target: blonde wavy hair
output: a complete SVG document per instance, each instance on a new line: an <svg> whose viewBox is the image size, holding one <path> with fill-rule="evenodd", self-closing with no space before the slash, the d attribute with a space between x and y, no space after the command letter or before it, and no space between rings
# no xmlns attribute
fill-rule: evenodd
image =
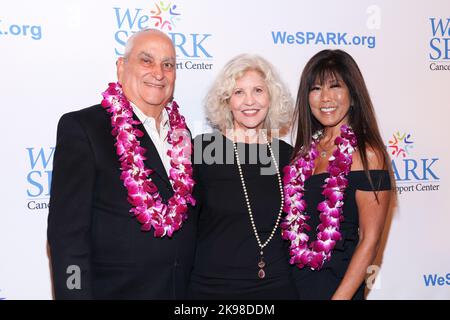
<svg viewBox="0 0 450 320"><path fill-rule="evenodd" d="M258 71L264 78L269 91L270 101L269 110L263 125L263 129L269 130L278 129L281 135L286 134L291 124L293 111L293 100L289 91L285 85L281 80L273 65L259 55L242 54L235 57L226 64L215 80L205 99L206 116L211 125L223 132L227 129L233 128L233 116L229 106L229 101L236 84L236 80L243 76L246 71Z"/></svg>

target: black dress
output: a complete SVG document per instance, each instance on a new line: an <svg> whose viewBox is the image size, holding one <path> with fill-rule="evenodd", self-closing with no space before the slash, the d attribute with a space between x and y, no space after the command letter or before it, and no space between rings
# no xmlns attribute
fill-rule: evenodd
<svg viewBox="0 0 450 320"><path fill-rule="evenodd" d="M301 270L294 266L294 275L298 291L301 299L312 300L329 300L337 289L344 276L359 240L359 221L358 210L355 197L356 190L368 191L372 191L369 181L364 171L351 171L347 177L349 183L345 193L343 212L344 220L341 224L340 231L342 235L342 239L338 241L332 253L330 261L325 262L321 270L317 271L313 271L309 267L305 267ZM316 228L320 223L319 214L316 208L320 202L324 201L324 196L321 194L323 190L324 180L328 177L328 173L321 173L310 177L305 183L305 191L304 198L307 204L307 213L311 217L308 223L311 227L311 231L306 232L312 241L316 240ZM369 170L375 190L390 190L391 187L388 170ZM364 299L364 294L365 284L363 282L353 297L353 299Z"/></svg>
<svg viewBox="0 0 450 320"><path fill-rule="evenodd" d="M270 243L264 248L265 279L258 278L259 247L251 224L237 165L234 158L233 142L218 132L196 137L194 155L194 175L197 182L195 192L198 202L199 218L197 243L195 261L190 283L189 298L194 299L298 299L289 261L288 243L282 240L279 225ZM237 148L257 230L262 243L266 241L274 227L280 207L281 198L276 171L263 172L273 165L267 145L238 143ZM293 148L282 140L274 140L272 148L280 168L287 165Z"/></svg>

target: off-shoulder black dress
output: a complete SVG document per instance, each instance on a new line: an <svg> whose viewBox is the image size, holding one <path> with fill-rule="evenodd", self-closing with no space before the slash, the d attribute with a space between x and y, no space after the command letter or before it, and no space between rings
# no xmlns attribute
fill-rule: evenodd
<svg viewBox="0 0 450 320"><path fill-rule="evenodd" d="M355 196L357 190L368 191L372 191L372 188L364 171L351 171L347 177L349 183L345 193L345 197L343 210L344 220L341 224L340 228L343 239L337 242L332 254L331 260L325 263L322 269L318 271L314 271L306 267L300 270L296 266L294 274L297 289L301 299L309 300L314 299L321 300L330 299L338 287L347 269L359 240L358 230L359 228L359 219L357 206ZM307 232L310 237L310 242L316 239L316 228L320 224L319 213L317 209L318 204L324 200L324 196L322 195L324 180L328 177L328 173L321 173L310 177L305 183L305 191L304 198L307 204L307 213L311 217L308 223L311 227L311 231ZM375 190L391 190L391 185L388 170L371 170L369 171ZM364 293L365 285L363 282L352 299L364 299Z"/></svg>

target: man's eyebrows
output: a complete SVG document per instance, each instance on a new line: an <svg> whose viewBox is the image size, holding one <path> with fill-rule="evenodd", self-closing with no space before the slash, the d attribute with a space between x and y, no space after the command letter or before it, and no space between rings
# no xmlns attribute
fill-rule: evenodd
<svg viewBox="0 0 450 320"><path fill-rule="evenodd" d="M150 53L143 51L142 50L139 54L139 56L144 56L149 58L153 58L153 57Z"/></svg>
<svg viewBox="0 0 450 320"><path fill-rule="evenodd" d="M154 59L154 57L151 53L143 51L139 53L139 56L144 56L148 58ZM169 56L168 57L164 57L160 60L164 62L170 61L168 62L174 62L176 61L175 57Z"/></svg>

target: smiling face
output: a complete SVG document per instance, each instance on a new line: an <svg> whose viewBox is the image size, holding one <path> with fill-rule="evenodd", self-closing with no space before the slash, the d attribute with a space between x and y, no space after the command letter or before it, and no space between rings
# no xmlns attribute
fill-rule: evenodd
<svg viewBox="0 0 450 320"><path fill-rule="evenodd" d="M164 106L173 98L174 85L176 76L175 67L176 54L172 42L167 36L160 32L150 31L138 35L132 41L131 48L125 57L117 59L117 71L118 79L122 86L124 93L128 100L132 102L148 115L152 115L159 114Z"/></svg>
<svg viewBox="0 0 450 320"><path fill-rule="evenodd" d="M351 102L351 99L348 87L339 75L335 77L329 76L324 79L323 84L317 79L310 89L309 96L309 103L313 116L325 127L331 127L340 126L343 124L348 124L348 114Z"/></svg>
<svg viewBox="0 0 450 320"><path fill-rule="evenodd" d="M269 109L270 99L268 88L264 79L260 72L253 70L248 70L241 77L236 80L236 84L232 91L232 92L229 102L229 107L233 115L234 128L243 130L254 129L260 129L262 128Z"/></svg>

